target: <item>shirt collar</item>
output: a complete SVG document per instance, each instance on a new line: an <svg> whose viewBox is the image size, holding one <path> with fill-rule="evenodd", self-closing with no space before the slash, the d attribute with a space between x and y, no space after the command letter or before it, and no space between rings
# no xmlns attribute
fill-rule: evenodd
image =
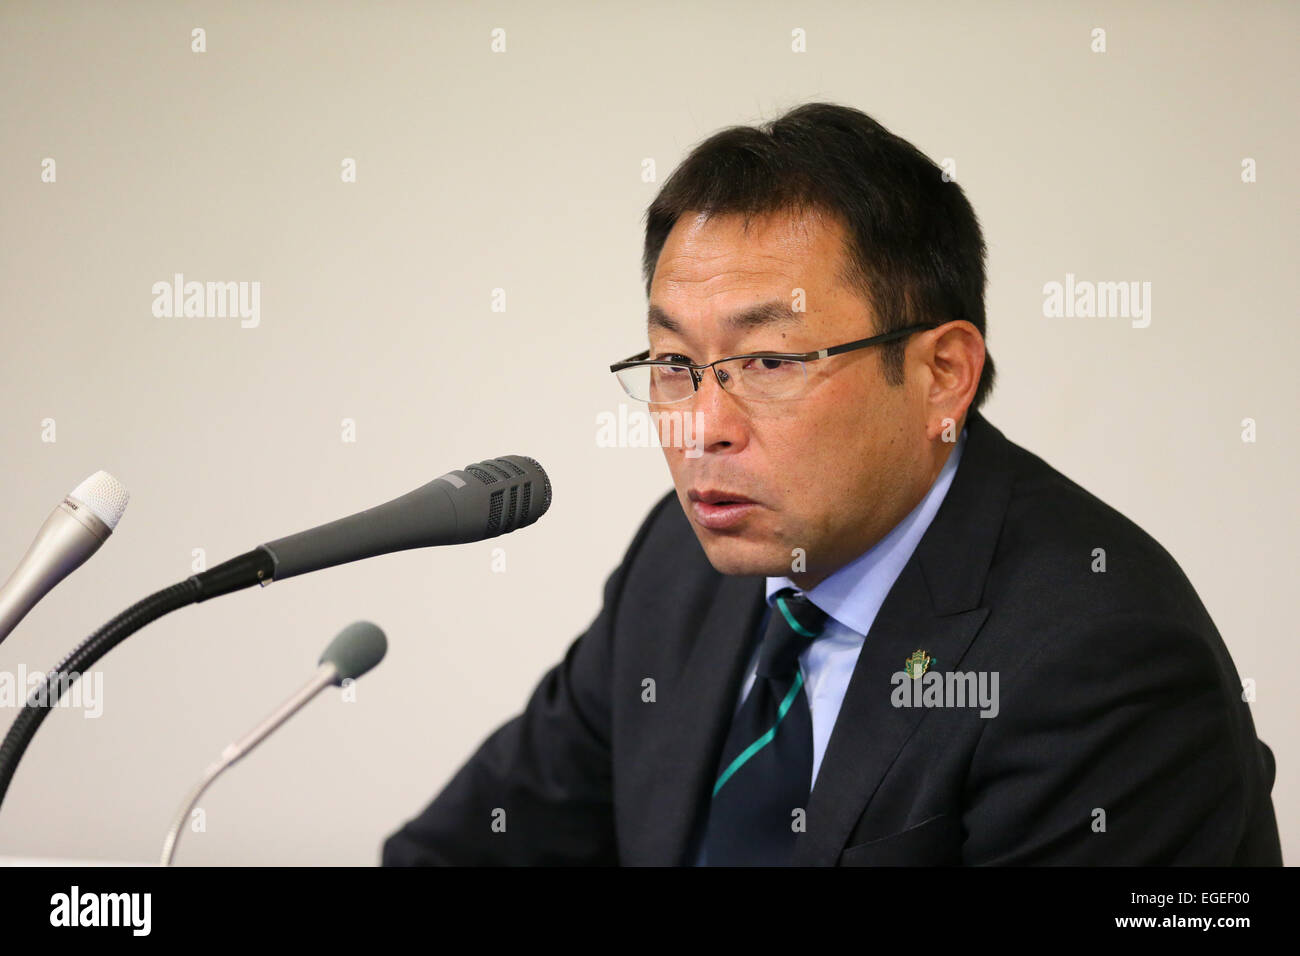
<svg viewBox="0 0 1300 956"><path fill-rule="evenodd" d="M881 605L927 529L951 485L966 442L968 429L964 428L953 450L926 495L909 514L868 551L837 570L808 592L807 597L828 615L858 634L865 637ZM767 577L766 582L767 603L772 606L775 594L784 588L799 588L787 577Z"/></svg>

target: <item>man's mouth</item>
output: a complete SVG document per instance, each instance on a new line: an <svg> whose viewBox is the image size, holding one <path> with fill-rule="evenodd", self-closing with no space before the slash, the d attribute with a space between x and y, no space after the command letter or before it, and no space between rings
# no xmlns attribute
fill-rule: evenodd
<svg viewBox="0 0 1300 956"><path fill-rule="evenodd" d="M706 529L717 531L728 530L739 526L755 512L761 505L744 495L721 489L691 489L687 494L697 523Z"/></svg>
<svg viewBox="0 0 1300 956"><path fill-rule="evenodd" d="M709 505L740 503L756 503L750 498L741 494L719 489L690 489L687 497L693 502L702 502Z"/></svg>

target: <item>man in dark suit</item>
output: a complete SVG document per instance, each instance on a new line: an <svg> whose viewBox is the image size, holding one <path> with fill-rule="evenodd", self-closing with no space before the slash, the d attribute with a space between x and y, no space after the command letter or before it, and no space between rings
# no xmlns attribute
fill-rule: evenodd
<svg viewBox="0 0 1300 956"><path fill-rule="evenodd" d="M1272 754L1258 741L1239 677L1212 621L1174 559L1138 526L1005 437L978 410L994 379L984 340L984 243L962 190L918 151L854 109L811 103L760 129L731 128L703 142L671 177L649 210L645 248L650 350L613 367L627 393L660 413L683 412L684 440L664 450L675 487L653 509L605 586L603 610L538 686L522 713L493 733L430 805L383 844L385 865L440 864L1280 864L1280 848L1271 800Z"/></svg>

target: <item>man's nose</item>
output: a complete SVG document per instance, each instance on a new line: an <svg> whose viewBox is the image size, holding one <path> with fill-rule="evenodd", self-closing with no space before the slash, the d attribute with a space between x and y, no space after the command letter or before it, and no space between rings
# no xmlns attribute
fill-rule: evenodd
<svg viewBox="0 0 1300 956"><path fill-rule="evenodd" d="M733 394L721 387L714 367L703 371L699 385L691 400L686 403L693 416L695 447L702 452L736 451L743 447L747 441L749 425L748 417L742 405Z"/></svg>

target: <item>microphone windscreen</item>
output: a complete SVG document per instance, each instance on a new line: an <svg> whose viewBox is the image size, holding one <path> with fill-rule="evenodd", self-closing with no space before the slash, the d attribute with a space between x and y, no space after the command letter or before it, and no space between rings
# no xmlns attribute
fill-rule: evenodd
<svg viewBox="0 0 1300 956"><path fill-rule="evenodd" d="M366 621L357 621L344 628L334 639L322 654L319 663L333 663L337 672L333 683L338 686L346 679L357 679L378 664L386 654L387 642L384 632L373 623Z"/></svg>
<svg viewBox="0 0 1300 956"><path fill-rule="evenodd" d="M549 509L552 499L552 489L549 477L540 464L533 458L526 456L505 456L506 458L515 459L527 463L540 475L544 483L543 500L539 510L532 517L534 521L545 513Z"/></svg>
<svg viewBox="0 0 1300 956"><path fill-rule="evenodd" d="M83 480L69 495L88 507L111 531L115 529L127 506L129 494L121 482L105 471L101 470Z"/></svg>

